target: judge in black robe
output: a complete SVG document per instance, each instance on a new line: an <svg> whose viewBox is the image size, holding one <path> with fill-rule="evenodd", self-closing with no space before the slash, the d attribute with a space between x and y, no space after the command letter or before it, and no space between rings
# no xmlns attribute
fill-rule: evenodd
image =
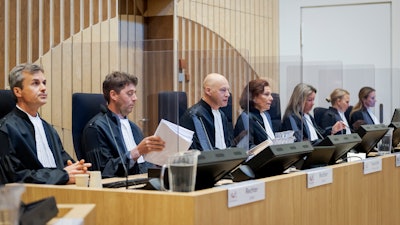
<svg viewBox="0 0 400 225"><path fill-rule="evenodd" d="M4 144L2 144L2 151L7 152L3 158L9 161L3 163L12 163L6 167L15 171L15 173L11 181L18 182L52 184L66 184L69 179L68 173L64 169L67 165L67 161L72 159L69 155L63 148L61 141L57 133L52 126L42 119L43 125L49 145L51 151L54 157L57 167L55 168L45 168L40 162L37 157L36 143L35 138L34 128L26 113L17 108L16 108L3 118L0 123L0 143L6 143L7 149L4 149Z"/></svg>
<svg viewBox="0 0 400 225"><path fill-rule="evenodd" d="M210 150L226 148L233 146L233 127L229 124L226 116L220 108L227 106L230 94L229 90L230 86L227 80L222 74L212 73L206 76L203 82L203 91L202 98L199 102L188 109L180 119L180 125L195 132L193 138L193 142L190 148L200 150ZM214 118L214 112L221 115L222 127L215 127L219 124L217 118ZM219 136L217 140L217 136Z"/></svg>
<svg viewBox="0 0 400 225"><path fill-rule="evenodd" d="M16 108L0 120L0 141L2 151L0 155L1 159L1 174L2 182L20 182L50 184L58 184L75 183L75 174L79 174L86 173L88 167L90 167L90 163L85 163L84 160L74 163L72 159L63 148L60 138L54 128L39 116L38 109L47 102L47 98L46 79L44 75L44 70L39 66L35 64L21 64L14 67L9 74L9 82L13 95L17 100Z"/></svg>
<svg viewBox="0 0 400 225"><path fill-rule="evenodd" d="M165 148L165 143L160 137L154 136L144 137L138 126L127 119L127 115L132 112L133 108L137 99L136 94L137 77L123 72L116 71L107 75L103 83L103 93L107 103L107 108L90 120L83 130L82 143L82 148L86 156L93 162L93 170L101 170L103 178L119 176L124 176L130 174L145 173L149 167L155 166L147 162L140 162L139 157L152 151L161 151ZM126 124L130 129L126 128L126 134L125 138L122 129L122 123ZM132 135L128 134L131 130Z"/></svg>
<svg viewBox="0 0 400 225"><path fill-rule="evenodd" d="M184 127L195 132L193 136L193 141L190 149L205 150L209 150L218 149L215 145L215 134L214 117L210 105L202 99L190 108L184 113L180 119L180 123L179 125ZM233 145L233 127L229 125L227 118L223 112L223 111L219 109L222 118L223 130L226 147L229 147ZM199 123L200 131L198 129L196 132L195 121L196 119ZM202 132L203 136L199 135L199 132Z"/></svg>

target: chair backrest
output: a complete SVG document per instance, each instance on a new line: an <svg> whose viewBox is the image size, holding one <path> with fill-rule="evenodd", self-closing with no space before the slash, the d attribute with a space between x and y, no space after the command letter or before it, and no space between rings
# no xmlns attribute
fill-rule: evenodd
<svg viewBox="0 0 400 225"><path fill-rule="evenodd" d="M281 112L280 97L278 93L272 93L273 100L270 108L268 111L271 117L273 129L275 132L279 132L281 129Z"/></svg>
<svg viewBox="0 0 400 225"><path fill-rule="evenodd" d="M107 106L107 103L102 94L84 93L74 93L72 96L72 133L74 149L78 159L86 158L83 151L82 152L81 138L83 130L88 121L101 111L101 105Z"/></svg>
<svg viewBox="0 0 400 225"><path fill-rule="evenodd" d="M16 100L14 96L13 95L11 90L0 90L0 118L1 118L8 114L16 105Z"/></svg>
<svg viewBox="0 0 400 225"><path fill-rule="evenodd" d="M187 108L187 97L186 92L168 91L164 91L166 92L159 92L158 95L158 116L159 122L161 119L165 119L171 122L178 124L180 118L186 110Z"/></svg>
<svg viewBox="0 0 400 225"><path fill-rule="evenodd" d="M321 125L322 119L324 115L324 113L329 109L322 107L315 107L313 111L314 115L314 118L316 123L319 127L323 127Z"/></svg>

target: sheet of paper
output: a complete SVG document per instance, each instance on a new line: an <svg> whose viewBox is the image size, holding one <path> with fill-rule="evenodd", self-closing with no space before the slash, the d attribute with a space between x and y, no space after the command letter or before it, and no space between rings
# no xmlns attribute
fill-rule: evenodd
<svg viewBox="0 0 400 225"><path fill-rule="evenodd" d="M157 151L151 152L145 155L144 154L144 159L149 162L158 165L162 166L162 165L167 163L168 157L176 153L176 152L180 152L187 151L191 145L194 132L178 125L170 122L166 120L162 119L159 124L154 135L161 137L166 143L165 147L163 151Z"/></svg>

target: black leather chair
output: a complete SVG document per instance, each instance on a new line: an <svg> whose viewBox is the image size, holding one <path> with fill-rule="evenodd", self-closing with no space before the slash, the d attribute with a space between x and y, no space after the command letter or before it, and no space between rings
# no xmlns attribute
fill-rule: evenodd
<svg viewBox="0 0 400 225"><path fill-rule="evenodd" d="M168 91L164 91L166 92L162 92L158 93L158 116L159 122L162 118L176 124L180 123L179 122L179 119L187 109L187 97L186 92Z"/></svg>
<svg viewBox="0 0 400 225"><path fill-rule="evenodd" d="M280 97L278 93L272 93L273 101L269 110L268 111L271 117L273 129L276 133L277 132L281 131L281 110L280 101Z"/></svg>
<svg viewBox="0 0 400 225"><path fill-rule="evenodd" d="M74 149L78 159L86 158L83 150L81 144L81 138L83 130L88 121L97 114L101 111L101 105L107 106L107 103L102 94L84 93L74 93L72 96L72 133Z"/></svg>
<svg viewBox="0 0 400 225"><path fill-rule="evenodd" d="M11 90L0 90L0 118L2 118L10 112L16 105L16 100L14 96L13 95Z"/></svg>
<svg viewBox="0 0 400 225"><path fill-rule="evenodd" d="M13 176L15 173L12 166L10 161L7 155L9 153L4 150L8 149L8 144L10 143L1 143L0 154L0 185L8 183L13 181ZM13 95L11 90L0 90L0 118L2 118L6 115L11 111L12 111L16 104L16 100L14 96ZM1 133L0 133L0 135L5 135Z"/></svg>
<svg viewBox="0 0 400 225"><path fill-rule="evenodd" d="M324 113L329 109L322 107L315 107L313 111L314 115L314 117L316 124L320 127L322 127L321 124Z"/></svg>

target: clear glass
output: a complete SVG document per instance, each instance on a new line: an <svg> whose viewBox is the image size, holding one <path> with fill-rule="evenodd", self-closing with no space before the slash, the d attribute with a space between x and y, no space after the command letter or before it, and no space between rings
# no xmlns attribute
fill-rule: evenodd
<svg viewBox="0 0 400 225"><path fill-rule="evenodd" d="M25 187L21 184L17 184L13 183L14 184L9 184L5 186L0 186L0 224L3 225L18 225L19 223L19 213L21 202L21 196L24 191L25 191Z"/></svg>

